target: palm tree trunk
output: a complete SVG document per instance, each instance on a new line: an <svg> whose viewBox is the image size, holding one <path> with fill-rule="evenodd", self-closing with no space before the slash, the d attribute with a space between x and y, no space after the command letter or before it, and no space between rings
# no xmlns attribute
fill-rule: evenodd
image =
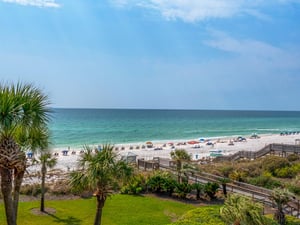
<svg viewBox="0 0 300 225"><path fill-rule="evenodd" d="M45 197L44 199L45 193L45 182L46 170L46 166L44 162L42 165L41 173L42 172L41 190L41 200L40 211L43 212L45 211L44 204Z"/></svg>
<svg viewBox="0 0 300 225"><path fill-rule="evenodd" d="M94 225L101 225L102 211L102 210L104 206L105 200L104 198L100 198L99 194L98 196L97 194L97 209L95 218Z"/></svg>
<svg viewBox="0 0 300 225"><path fill-rule="evenodd" d="M16 225L16 219L14 211L12 195L12 172L10 169L4 168L0 168L1 178L1 189L3 197L5 208L6 217L7 225Z"/></svg>
<svg viewBox="0 0 300 225"><path fill-rule="evenodd" d="M199 200L200 200L200 189L197 189L196 192L196 199Z"/></svg>
<svg viewBox="0 0 300 225"><path fill-rule="evenodd" d="M226 183L222 183L222 187L224 196L227 197L227 188L226 185L227 187Z"/></svg>
<svg viewBox="0 0 300 225"><path fill-rule="evenodd" d="M277 211L276 211L274 215L274 219L281 225L282 225L286 224L286 220L285 215L283 211L282 207L279 207Z"/></svg>
<svg viewBox="0 0 300 225"><path fill-rule="evenodd" d="M25 171L25 167L24 170L18 171L17 172L15 168L14 182L14 186L13 199L13 205L14 209L15 217L17 220L18 208L19 198L21 185L22 183Z"/></svg>

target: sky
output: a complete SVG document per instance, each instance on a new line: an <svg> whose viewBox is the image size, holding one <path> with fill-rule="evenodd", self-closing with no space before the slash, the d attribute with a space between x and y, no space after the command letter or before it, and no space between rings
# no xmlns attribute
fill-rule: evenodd
<svg viewBox="0 0 300 225"><path fill-rule="evenodd" d="M134 108L157 109L214 109L237 110L300 110L300 0L77 0L0 0L0 83L19 82L32 83L43 90L49 97L53 107L72 108Z"/></svg>

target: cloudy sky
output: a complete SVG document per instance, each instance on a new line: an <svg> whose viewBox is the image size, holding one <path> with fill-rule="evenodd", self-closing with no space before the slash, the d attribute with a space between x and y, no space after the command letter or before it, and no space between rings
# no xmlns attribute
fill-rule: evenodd
<svg viewBox="0 0 300 225"><path fill-rule="evenodd" d="M54 107L91 108L217 109L284 110L300 110L300 0L142 0L0 0L0 82L20 81L33 83L44 90L50 97Z"/></svg>

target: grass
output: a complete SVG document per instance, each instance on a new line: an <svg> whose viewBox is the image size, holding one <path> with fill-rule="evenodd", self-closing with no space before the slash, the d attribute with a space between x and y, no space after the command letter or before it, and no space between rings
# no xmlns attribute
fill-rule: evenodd
<svg viewBox="0 0 300 225"><path fill-rule="evenodd" d="M117 225L163 225L168 224L179 218L181 216L187 211L195 208L195 206L174 201L161 199L149 196L145 197L140 196L114 195L106 201L103 212L102 224ZM76 200L66 200L46 201L46 207L54 208L56 213L45 215L36 215L32 214L31 209L39 207L39 201L25 202L21 202L19 207L18 224L23 225L53 225L57 224L62 225L88 225L93 224L94 217L96 209L96 204L95 199L80 199ZM6 224L5 219L4 206L0 203L0 224Z"/></svg>

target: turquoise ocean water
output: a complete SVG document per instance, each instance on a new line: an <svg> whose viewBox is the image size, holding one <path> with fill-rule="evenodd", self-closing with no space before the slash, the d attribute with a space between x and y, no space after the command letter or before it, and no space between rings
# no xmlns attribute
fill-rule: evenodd
<svg viewBox="0 0 300 225"><path fill-rule="evenodd" d="M115 109L53 109L52 118L50 124L50 128L52 135L52 142L55 147L64 147L68 146L75 147L80 147L86 144L102 144L109 143L114 144L166 140L178 140L197 139L201 137L219 137L241 135L251 135L252 133L263 134L279 133L286 131L300 131L300 112L255 111L231 111L209 110L137 110Z"/></svg>

